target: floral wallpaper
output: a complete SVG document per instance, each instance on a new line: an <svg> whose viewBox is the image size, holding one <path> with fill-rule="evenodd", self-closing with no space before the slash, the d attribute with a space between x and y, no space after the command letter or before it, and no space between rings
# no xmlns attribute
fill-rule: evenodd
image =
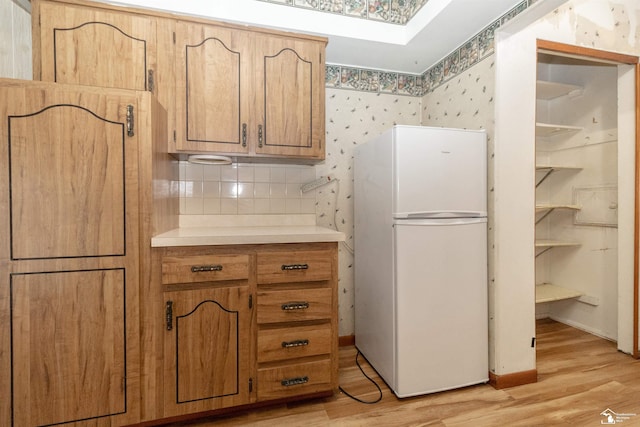
<svg viewBox="0 0 640 427"><path fill-rule="evenodd" d="M316 166L317 177L331 175L335 181L316 190L316 215L318 225L334 228L345 233L347 241L339 246L339 332L341 336L352 335L354 331L354 288L353 251L354 247L353 228L353 153L356 146L377 136L395 124L420 125L420 99L390 94L345 91L333 89L326 89L326 159L324 163Z"/></svg>
<svg viewBox="0 0 640 427"><path fill-rule="evenodd" d="M369 92L388 93L420 97L446 83L463 73L477 63L491 56L494 52L494 39L495 33L500 27L539 0L524 0L508 12L488 25L484 29L451 53L445 58L419 75L397 73L378 70L327 64L326 69L326 86L328 87Z"/></svg>
<svg viewBox="0 0 640 427"><path fill-rule="evenodd" d="M367 19L402 25L407 23L420 9L429 0L258 0L266 2L304 8L312 9L317 11L344 15L350 17Z"/></svg>

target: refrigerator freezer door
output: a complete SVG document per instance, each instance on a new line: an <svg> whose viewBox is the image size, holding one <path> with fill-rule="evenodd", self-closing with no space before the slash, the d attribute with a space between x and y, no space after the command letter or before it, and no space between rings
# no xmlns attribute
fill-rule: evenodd
<svg viewBox="0 0 640 427"><path fill-rule="evenodd" d="M486 219L452 221L440 220L406 221L396 221L394 228L395 251L396 307L395 331L396 355L392 388L400 398L445 390L488 381L488 335Z"/></svg>
<svg viewBox="0 0 640 427"><path fill-rule="evenodd" d="M393 213L396 218L406 217L416 213L425 216L431 213L452 213L448 216L465 216L457 213L473 213L473 216L486 216L487 207L486 202L486 134L482 131L404 126L396 126L393 130Z"/></svg>

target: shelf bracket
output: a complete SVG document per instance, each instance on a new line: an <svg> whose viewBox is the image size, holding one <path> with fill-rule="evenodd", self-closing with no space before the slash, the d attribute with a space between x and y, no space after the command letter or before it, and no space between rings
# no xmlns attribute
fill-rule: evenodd
<svg viewBox="0 0 640 427"><path fill-rule="evenodd" d="M555 171L554 168L549 168L549 169L540 180L536 183L535 187L538 188L538 186L542 184L551 174Z"/></svg>
<svg viewBox="0 0 640 427"><path fill-rule="evenodd" d="M536 219L535 224L537 224L540 222L555 210L555 208L548 208L546 212L542 215L541 216L540 218Z"/></svg>
<svg viewBox="0 0 640 427"><path fill-rule="evenodd" d="M552 249L552 247L548 247L544 249L540 252L535 255L535 259L536 258L543 254L551 249Z"/></svg>

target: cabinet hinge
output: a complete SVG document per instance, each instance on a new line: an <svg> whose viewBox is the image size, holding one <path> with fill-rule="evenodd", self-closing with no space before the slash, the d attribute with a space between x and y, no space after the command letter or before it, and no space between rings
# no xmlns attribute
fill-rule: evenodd
<svg viewBox="0 0 640 427"><path fill-rule="evenodd" d="M148 91L153 93L154 91L155 86L154 75L154 71L151 69L149 69L148 72Z"/></svg>
<svg viewBox="0 0 640 427"><path fill-rule="evenodd" d="M252 393L253 389L253 379L251 378L249 378L249 385L248 383L249 389L249 393Z"/></svg>
<svg viewBox="0 0 640 427"><path fill-rule="evenodd" d="M252 309L253 302L252 299L253 301L252 295L249 295L249 299L248 303L249 309Z"/></svg>
<svg viewBox="0 0 640 427"><path fill-rule="evenodd" d="M176 44L176 34L177 33L173 32L173 43Z"/></svg>
<svg viewBox="0 0 640 427"><path fill-rule="evenodd" d="M128 105L126 109L126 128L127 134L129 137L133 137L135 135L134 130L134 109L133 105Z"/></svg>
<svg viewBox="0 0 640 427"><path fill-rule="evenodd" d="M177 138L176 134L176 130L174 130L173 133L173 142L175 143Z"/></svg>
<svg viewBox="0 0 640 427"><path fill-rule="evenodd" d="M173 328L172 322L173 314L173 303L172 301L167 301L166 303L165 310L166 330L170 332Z"/></svg>

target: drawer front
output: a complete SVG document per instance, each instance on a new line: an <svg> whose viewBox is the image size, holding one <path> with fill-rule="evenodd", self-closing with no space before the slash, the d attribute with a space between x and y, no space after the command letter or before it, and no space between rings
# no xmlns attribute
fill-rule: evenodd
<svg viewBox="0 0 640 427"><path fill-rule="evenodd" d="M332 256L330 252L326 251L293 251L289 252L258 253L257 257L257 282L263 284L300 282L330 280L332 277Z"/></svg>
<svg viewBox="0 0 640 427"><path fill-rule="evenodd" d="M330 353L332 348L331 337L331 324L327 323L321 325L293 327L280 329L272 329L260 330L258 333L258 363L277 361L310 356L326 354Z"/></svg>
<svg viewBox="0 0 640 427"><path fill-rule="evenodd" d="M165 256L162 260L162 284L190 283L246 279L249 277L249 255L202 255L200 256Z"/></svg>
<svg viewBox="0 0 640 427"><path fill-rule="evenodd" d="M312 320L330 319L332 314L332 288L312 288L313 289L279 290L266 290L258 291L257 296L257 315L258 323L271 323Z"/></svg>
<svg viewBox="0 0 640 427"><path fill-rule="evenodd" d="M258 400L263 400L293 396L298 396L302 394L332 390L331 377L331 364L329 359L324 360L290 365L283 367L258 369L258 383L257 390Z"/></svg>

